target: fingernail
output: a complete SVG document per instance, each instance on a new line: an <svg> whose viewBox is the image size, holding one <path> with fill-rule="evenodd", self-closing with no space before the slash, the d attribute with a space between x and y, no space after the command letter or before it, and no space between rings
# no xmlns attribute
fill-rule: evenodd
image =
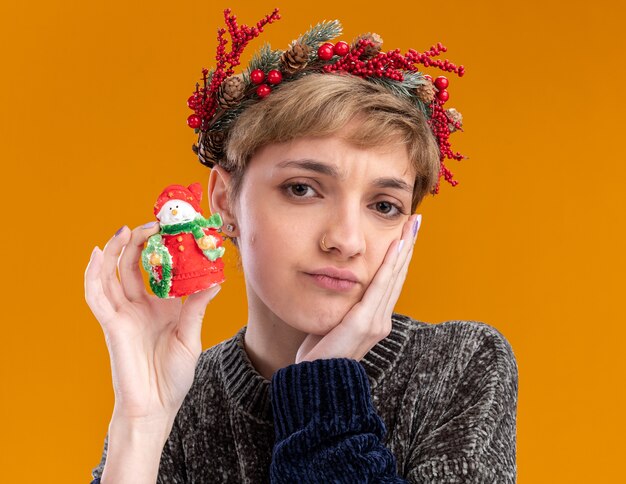
<svg viewBox="0 0 626 484"><path fill-rule="evenodd" d="M90 258L90 260L92 260L94 255L95 254L97 249L98 249L98 246L96 246L92 251Z"/></svg>
<svg viewBox="0 0 626 484"><path fill-rule="evenodd" d="M422 215L420 214L418 214L415 220L413 229L413 233L414 237L416 237L418 232L421 225Z"/></svg>
<svg viewBox="0 0 626 484"><path fill-rule="evenodd" d="M157 222L155 221L151 221L153 222L149 222L143 225L142 228L149 228L153 227Z"/></svg>
<svg viewBox="0 0 626 484"><path fill-rule="evenodd" d="M119 235L125 226L124 224L123 226L118 229L114 235L115 236Z"/></svg>
<svg viewBox="0 0 626 484"><path fill-rule="evenodd" d="M401 240L398 246L398 253L400 252L402 248L404 243L404 239L401 239Z"/></svg>

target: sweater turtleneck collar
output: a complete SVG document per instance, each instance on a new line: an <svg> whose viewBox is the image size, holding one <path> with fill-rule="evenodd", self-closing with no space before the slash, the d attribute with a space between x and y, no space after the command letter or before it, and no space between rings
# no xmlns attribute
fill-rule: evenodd
<svg viewBox="0 0 626 484"><path fill-rule="evenodd" d="M220 359L222 363L221 371L226 392L230 400L237 404L242 410L255 418L269 423L273 421L269 387L271 382L262 376L254 367L245 350L244 343L244 336L248 326L243 326L234 336L224 342ZM408 339L410 326L420 323L406 316L394 313L392 317L392 329L389 335L374 346L360 361L366 371L372 390L378 385L388 370L392 368Z"/></svg>

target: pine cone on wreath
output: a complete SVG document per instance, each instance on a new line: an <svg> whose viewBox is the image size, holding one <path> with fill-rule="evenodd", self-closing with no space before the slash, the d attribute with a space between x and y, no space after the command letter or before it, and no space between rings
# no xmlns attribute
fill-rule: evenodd
<svg viewBox="0 0 626 484"><path fill-rule="evenodd" d="M292 47L284 52L281 57L282 70L287 74L292 75L303 69L307 66L310 54L312 50L310 46L300 43L295 43Z"/></svg>
<svg viewBox="0 0 626 484"><path fill-rule="evenodd" d="M450 133L454 132L461 128L462 128L462 114L453 108L449 108L444 111L450 122L448 126ZM458 123L460 128L458 128L454 125Z"/></svg>
<svg viewBox="0 0 626 484"><path fill-rule="evenodd" d="M426 83L420 85L416 87L416 92L417 96L420 100L426 104L429 104L435 100L436 89L433 83L429 80L425 79Z"/></svg>
<svg viewBox="0 0 626 484"><path fill-rule="evenodd" d="M375 33L367 33L359 36L355 38L351 46L351 50L357 47L359 40L363 39L372 41L374 45L369 45L365 47L364 51L361 57L363 59L368 59L374 57L379 54L382 48L383 40L381 36Z"/></svg>
<svg viewBox="0 0 626 484"><path fill-rule="evenodd" d="M235 107L239 104L243 97L245 89L244 81L240 75L232 76L225 79L220 86L217 93L218 102L220 107L224 109L229 109Z"/></svg>
<svg viewBox="0 0 626 484"><path fill-rule="evenodd" d="M224 143L226 136L223 131L213 131L211 132L201 132L197 145L193 144L192 149L198 156L202 164L211 167L220 162L224 157Z"/></svg>

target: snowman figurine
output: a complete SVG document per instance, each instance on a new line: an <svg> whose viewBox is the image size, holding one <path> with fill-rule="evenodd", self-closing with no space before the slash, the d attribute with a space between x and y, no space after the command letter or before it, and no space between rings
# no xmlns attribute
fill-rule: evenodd
<svg viewBox="0 0 626 484"><path fill-rule="evenodd" d="M164 298L179 297L192 294L224 282L224 264L221 258L225 251L222 238L218 230L223 225L220 213L215 213L208 220L203 217L200 202L203 190L198 182L187 186L172 184L163 190L154 206L154 213L160 224L160 233L149 237L147 245L142 252L142 265L149 274L151 290L159 297Z"/></svg>

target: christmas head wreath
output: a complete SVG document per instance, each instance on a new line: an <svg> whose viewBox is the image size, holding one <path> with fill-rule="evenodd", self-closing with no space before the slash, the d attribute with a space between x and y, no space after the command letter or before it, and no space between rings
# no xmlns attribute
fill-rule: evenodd
<svg viewBox="0 0 626 484"><path fill-rule="evenodd" d="M443 108L449 97L448 90L449 80L444 76L433 77L418 71L418 64L463 76L465 69L446 60L433 59L448 49L440 43L421 53L413 49L404 54L398 49L382 52L382 38L373 32L360 35L349 44L345 41L329 42L342 34L342 27L338 20L324 21L314 26L290 44L286 50L273 50L267 43L253 57L244 72L235 75L234 70L240 63L240 56L249 42L261 33L266 25L281 18L277 9L256 23L255 27L238 24L236 16L228 8L224 12L226 28L218 29L216 58L217 64L213 70L203 68L202 86L197 82L195 91L187 100L187 106L195 112L187 118L187 123L198 135L198 142L191 147L203 165L212 167L224 159L224 145L231 125L248 106L261 101L282 85L312 73L349 73L385 87L394 94L410 100L423 112L438 144L440 159L439 179L443 176L453 187L458 183L444 163L445 158L460 160L466 157L451 149L449 137L452 132L462 129L462 115L453 108ZM227 30L230 37L230 51L225 51L228 41L225 37ZM439 191L439 180L430 193L436 195Z"/></svg>

